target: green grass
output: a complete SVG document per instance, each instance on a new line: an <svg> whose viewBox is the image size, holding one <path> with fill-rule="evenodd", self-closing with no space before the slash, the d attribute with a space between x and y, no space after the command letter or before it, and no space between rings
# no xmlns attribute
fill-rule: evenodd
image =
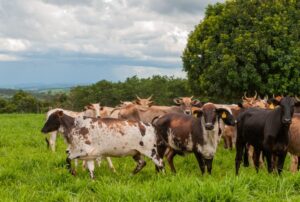
<svg viewBox="0 0 300 202"><path fill-rule="evenodd" d="M224 150L221 144L213 163L213 174L201 176L196 160L192 154L185 157L176 156L174 162L178 172L175 176L171 173L167 164L167 174L156 174L153 163L147 160L147 165L141 172L134 176L130 175L136 164L131 158L112 158L117 173L112 173L105 161L96 169L94 181L90 180L88 173L78 167L78 176L74 177L70 175L65 167L65 145L62 138L58 138L57 152L54 153L46 149L45 136L39 132L44 122L44 115L24 114L26 115L0 115L0 201L109 201L273 201L300 201L300 174L293 174L288 171L289 157L286 162L285 169L281 177L274 174L268 174L264 168L257 175L253 167L240 169L240 174L237 178L234 173L234 161L235 151Z"/></svg>

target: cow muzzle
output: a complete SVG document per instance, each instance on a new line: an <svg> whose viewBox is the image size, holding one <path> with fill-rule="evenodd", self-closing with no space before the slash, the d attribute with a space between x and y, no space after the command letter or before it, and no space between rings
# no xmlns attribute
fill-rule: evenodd
<svg viewBox="0 0 300 202"><path fill-rule="evenodd" d="M283 124L287 124L285 125L291 124L292 120L289 118L284 118L283 120Z"/></svg>
<svg viewBox="0 0 300 202"><path fill-rule="evenodd" d="M205 129L208 130L213 130L214 129L214 125L211 123L206 123L205 125Z"/></svg>
<svg viewBox="0 0 300 202"><path fill-rule="evenodd" d="M191 113L192 115L191 110L185 110L185 112L184 113L188 115L191 115Z"/></svg>

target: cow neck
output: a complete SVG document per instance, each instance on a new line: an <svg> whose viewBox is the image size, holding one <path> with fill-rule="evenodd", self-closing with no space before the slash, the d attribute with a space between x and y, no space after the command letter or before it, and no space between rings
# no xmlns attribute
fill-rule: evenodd
<svg viewBox="0 0 300 202"><path fill-rule="evenodd" d="M72 128L73 126L74 128L74 122L75 118L72 117L65 114L61 117L60 116L60 120L61 126L65 129L64 131L68 133Z"/></svg>

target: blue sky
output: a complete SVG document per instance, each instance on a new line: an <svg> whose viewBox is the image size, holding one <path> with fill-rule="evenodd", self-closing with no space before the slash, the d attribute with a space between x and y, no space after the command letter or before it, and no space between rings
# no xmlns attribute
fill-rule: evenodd
<svg viewBox="0 0 300 202"><path fill-rule="evenodd" d="M203 19L205 9L207 5L223 1L219 0L122 0L11 0L0 0L0 87L12 87L19 84L39 83L44 84L74 84L93 83L103 79L114 81L123 80L127 77L135 75L142 77L148 77L155 74L182 77L186 77L182 69L181 54L186 44L186 40L190 31Z"/></svg>

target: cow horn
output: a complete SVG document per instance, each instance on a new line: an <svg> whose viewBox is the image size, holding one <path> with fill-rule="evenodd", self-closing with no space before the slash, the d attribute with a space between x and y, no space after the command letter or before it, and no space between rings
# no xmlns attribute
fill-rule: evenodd
<svg viewBox="0 0 300 202"><path fill-rule="evenodd" d="M153 94L151 94L151 96L146 99L149 101L152 99Z"/></svg>
<svg viewBox="0 0 300 202"><path fill-rule="evenodd" d="M191 96L190 99L192 100L194 96Z"/></svg>
<svg viewBox="0 0 300 202"><path fill-rule="evenodd" d="M275 95L273 93L273 98L275 98Z"/></svg>
<svg viewBox="0 0 300 202"><path fill-rule="evenodd" d="M257 91L255 90L254 100L256 100L257 96Z"/></svg>
<svg viewBox="0 0 300 202"><path fill-rule="evenodd" d="M250 99L246 96L247 92L244 92L244 96L242 96L246 99Z"/></svg>
<svg viewBox="0 0 300 202"><path fill-rule="evenodd" d="M138 100L140 100L142 99L137 95L136 96Z"/></svg>
<svg viewBox="0 0 300 202"><path fill-rule="evenodd" d="M295 98L298 103L299 101L300 103L300 97L299 99L296 95Z"/></svg>

